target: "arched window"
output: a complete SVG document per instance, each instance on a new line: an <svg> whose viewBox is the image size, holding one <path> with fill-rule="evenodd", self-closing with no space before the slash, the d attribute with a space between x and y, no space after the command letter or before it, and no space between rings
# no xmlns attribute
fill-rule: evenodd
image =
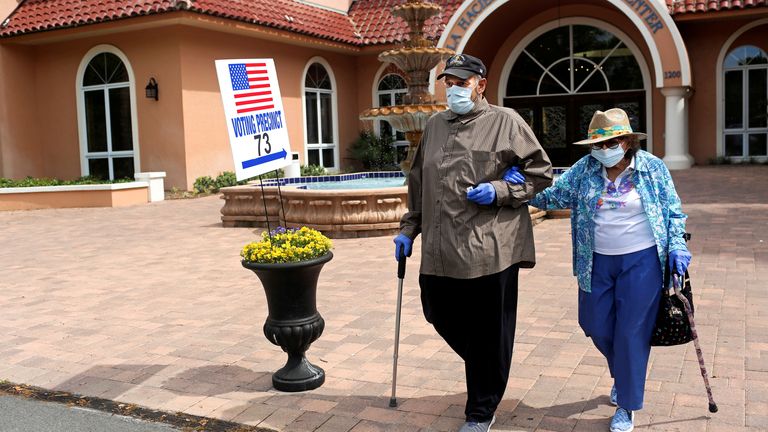
<svg viewBox="0 0 768 432"><path fill-rule="evenodd" d="M507 96L544 95L566 95L571 94L644 89L641 71L630 49L618 38L609 32L595 27L583 25L569 25L552 30L538 37L524 49L522 54L514 65L507 84Z"/></svg>
<svg viewBox="0 0 768 432"><path fill-rule="evenodd" d="M305 89L305 112L307 161L307 165L317 165L332 169L336 168L336 147L334 129L334 104L333 100L334 92L332 80L327 70L322 64L316 62L311 64L306 73L304 85Z"/></svg>
<svg viewBox="0 0 768 432"><path fill-rule="evenodd" d="M741 158L754 157L768 157L768 56L766 52L755 46L741 46L731 51L724 60L724 87L725 91L724 122L724 156Z"/></svg>
<svg viewBox="0 0 768 432"><path fill-rule="evenodd" d="M636 130L644 130L645 118L645 96L643 75L632 50L615 34L595 26L574 24L562 26L543 33L534 39L524 48L515 61L507 80L505 106L514 108L531 126L543 146L556 166L568 166L582 156L585 149L567 144L585 138L589 123L595 111L616 107L624 109L629 115L632 127Z"/></svg>
<svg viewBox="0 0 768 432"><path fill-rule="evenodd" d="M84 112L85 131L84 174L106 179L133 178L138 165L135 155L132 118L130 77L125 64L115 53L101 52L92 57L83 72L81 84L81 95Z"/></svg>
<svg viewBox="0 0 768 432"><path fill-rule="evenodd" d="M391 73L384 76L379 82L377 89L378 106L382 107L386 106L403 105L403 97L407 92L407 85L405 80L398 74ZM396 164L404 160L407 154L408 145L408 141L406 141L404 133L394 130L388 122L383 120L378 122L378 131L382 136L387 135L391 136L393 140L393 145L397 148Z"/></svg>

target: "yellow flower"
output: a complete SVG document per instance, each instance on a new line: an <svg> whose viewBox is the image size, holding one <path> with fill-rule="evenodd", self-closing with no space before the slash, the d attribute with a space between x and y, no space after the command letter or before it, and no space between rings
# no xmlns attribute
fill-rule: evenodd
<svg viewBox="0 0 768 432"><path fill-rule="evenodd" d="M261 234L261 241L249 243L243 247L240 254L244 261L259 263L277 263L296 262L314 259L324 255L329 252L332 247L332 243L330 239L318 231L307 227L302 227L298 229L289 230L279 227L271 233L265 232Z"/></svg>

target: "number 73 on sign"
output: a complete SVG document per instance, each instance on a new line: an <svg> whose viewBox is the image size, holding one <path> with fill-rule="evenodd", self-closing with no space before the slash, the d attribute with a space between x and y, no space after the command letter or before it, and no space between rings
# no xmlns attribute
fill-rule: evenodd
<svg viewBox="0 0 768 432"><path fill-rule="evenodd" d="M243 180L290 165L290 147L283 107L275 66L273 59L234 59L234 60L215 60L216 67L237 180Z"/></svg>

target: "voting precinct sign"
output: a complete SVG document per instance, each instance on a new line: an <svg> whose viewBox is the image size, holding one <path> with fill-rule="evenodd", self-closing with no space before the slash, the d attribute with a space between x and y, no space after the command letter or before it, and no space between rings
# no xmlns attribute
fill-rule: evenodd
<svg viewBox="0 0 768 432"><path fill-rule="evenodd" d="M291 163L289 140L279 85L273 59L235 59L233 60L216 60L215 62L235 167L237 180L242 180L284 167Z"/></svg>

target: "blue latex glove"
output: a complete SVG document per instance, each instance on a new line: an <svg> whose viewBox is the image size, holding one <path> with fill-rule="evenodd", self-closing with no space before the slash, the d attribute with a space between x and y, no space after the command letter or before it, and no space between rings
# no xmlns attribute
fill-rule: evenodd
<svg viewBox="0 0 768 432"><path fill-rule="evenodd" d="M513 166L507 170L503 176L503 180L513 184L521 184L525 182L525 178L519 171L518 167Z"/></svg>
<svg viewBox="0 0 768 432"><path fill-rule="evenodd" d="M691 254L687 251L683 250L675 250L670 252L668 257L669 261L670 270L675 273L680 275L684 275L690 263L692 258Z"/></svg>
<svg viewBox="0 0 768 432"><path fill-rule="evenodd" d="M400 261L401 257L400 256L400 251L402 245L404 252L406 257L410 257L412 250L412 245L413 241L408 237L402 234L398 234L394 239L394 243L396 244L395 255L396 260Z"/></svg>
<svg viewBox="0 0 768 432"><path fill-rule="evenodd" d="M482 183L467 192L467 199L481 205L488 205L492 204L495 200L496 196L496 192L494 187L489 183Z"/></svg>

